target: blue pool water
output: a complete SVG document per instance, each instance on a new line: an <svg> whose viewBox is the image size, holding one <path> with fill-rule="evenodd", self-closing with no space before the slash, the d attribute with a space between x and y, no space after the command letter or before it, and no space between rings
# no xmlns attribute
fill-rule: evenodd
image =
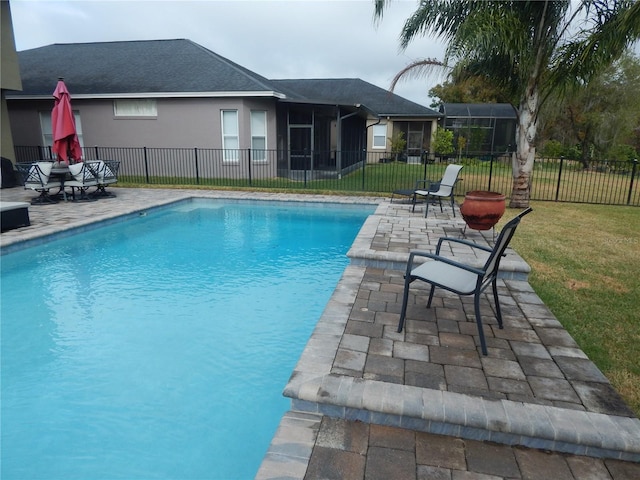
<svg viewBox="0 0 640 480"><path fill-rule="evenodd" d="M281 417L290 404L281 393L300 354L348 261L345 255L367 215L374 211L372 206L333 207L325 205L245 202L225 203L195 200L1 257L1 436L2 480L143 479L249 479L254 477Z"/></svg>

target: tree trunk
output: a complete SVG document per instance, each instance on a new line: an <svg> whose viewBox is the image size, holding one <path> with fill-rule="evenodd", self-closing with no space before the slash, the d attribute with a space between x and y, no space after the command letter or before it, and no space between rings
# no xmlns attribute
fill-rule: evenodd
<svg viewBox="0 0 640 480"><path fill-rule="evenodd" d="M535 157L535 143L537 127L537 118L539 103L537 87L527 88L526 96L521 100L516 129L516 139L517 147L516 152L512 159L513 175L513 184L509 207L512 208L528 208L530 201L531 178Z"/></svg>

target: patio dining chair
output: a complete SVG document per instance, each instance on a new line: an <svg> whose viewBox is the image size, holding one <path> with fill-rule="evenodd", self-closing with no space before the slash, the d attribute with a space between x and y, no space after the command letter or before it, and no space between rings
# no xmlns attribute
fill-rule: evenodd
<svg viewBox="0 0 640 480"><path fill-rule="evenodd" d="M429 204L432 200L437 199L439 203L441 212L443 211L442 206L442 198L450 198L453 215L455 218L454 197L453 189L458 180L459 173L463 166L454 164L450 164L446 168L443 176L440 182L436 183L437 188L434 188L430 185L429 189L423 189L415 190L413 200L412 212L415 211L417 196L425 197L426 202L425 209L425 218L427 217Z"/></svg>
<svg viewBox="0 0 640 480"><path fill-rule="evenodd" d="M61 188L61 183L59 180L51 179L51 171L53 167L53 162L42 161L31 164L17 163L16 168L22 176L25 189L31 189L40 193L39 196L31 200L31 204L48 204L57 203L56 199L49 195L49 190L53 188Z"/></svg>
<svg viewBox="0 0 640 480"><path fill-rule="evenodd" d="M98 184L97 174L98 162L92 161L86 161L69 165L69 172L72 178L65 181L64 186L72 188L72 196L74 201L82 200L85 201L91 200L87 194L87 190L91 187L97 186ZM80 198L76 200L76 188L80 193Z"/></svg>
<svg viewBox="0 0 640 480"><path fill-rule="evenodd" d="M117 176L120 164L120 161L112 160L101 160L97 162L95 171L97 178L97 187L96 191L92 193L92 196L97 197L115 197L115 194L106 191L106 187L115 183L118 181Z"/></svg>
<svg viewBox="0 0 640 480"><path fill-rule="evenodd" d="M497 280L500 261L513 236L522 217L531 212L532 208L527 208L507 223L501 231L492 249L466 240L446 237L440 238L437 244L435 254L418 251L411 252L406 269L405 280L400 318L398 326L398 332L402 332L404 326L408 301L410 286L413 281L418 280L425 282L431 285L427 306L430 309L436 286L460 295L474 295L474 303L475 317L482 351L483 355L487 355L487 350L480 310L480 295L490 284L492 288L498 325L501 330L503 325L497 290ZM466 245L472 248L489 252L489 256L483 266L479 267L456 261L440 254L444 242L456 243ZM418 259L424 262L419 264Z"/></svg>

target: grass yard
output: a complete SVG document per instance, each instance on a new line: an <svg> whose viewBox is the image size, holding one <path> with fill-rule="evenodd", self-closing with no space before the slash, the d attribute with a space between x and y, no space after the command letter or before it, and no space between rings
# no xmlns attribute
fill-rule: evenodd
<svg viewBox="0 0 640 480"><path fill-rule="evenodd" d="M533 212L524 218L512 242L512 246L532 266L529 282L541 298L589 357L602 371L636 414L640 416L640 209L630 207L542 202L532 202ZM501 223L513 215L508 209Z"/></svg>

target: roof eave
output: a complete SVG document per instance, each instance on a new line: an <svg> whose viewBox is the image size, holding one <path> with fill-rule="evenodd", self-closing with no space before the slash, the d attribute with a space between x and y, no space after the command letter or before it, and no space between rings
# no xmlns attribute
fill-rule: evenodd
<svg viewBox="0 0 640 480"><path fill-rule="evenodd" d="M257 98L255 97L284 99L286 97L281 93L273 91L229 91L227 92L130 92L116 93L94 94L71 94L72 99L130 99L153 98L237 98ZM48 100L53 98L53 95L33 95L7 94L5 98L13 100Z"/></svg>
<svg viewBox="0 0 640 480"><path fill-rule="evenodd" d="M380 117L395 118L400 118L404 117L411 118L421 117L430 118L440 118L445 116L440 113L436 112L434 113L380 113L379 115Z"/></svg>

